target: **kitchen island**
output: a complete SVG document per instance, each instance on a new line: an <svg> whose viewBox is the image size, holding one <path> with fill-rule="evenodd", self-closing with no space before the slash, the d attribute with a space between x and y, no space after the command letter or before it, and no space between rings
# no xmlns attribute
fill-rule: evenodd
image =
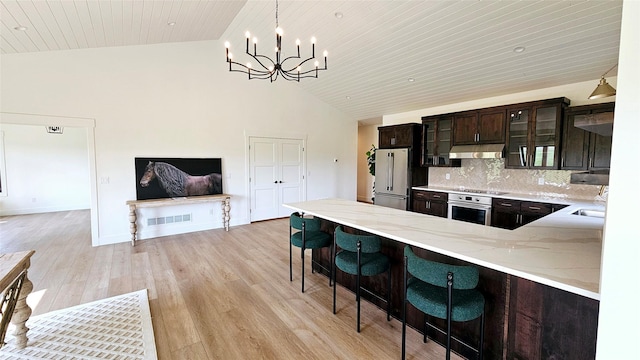
<svg viewBox="0 0 640 360"><path fill-rule="evenodd" d="M389 254L394 259L392 277L394 285L393 309L400 309L402 269L401 250L406 244L418 249L423 257L460 264L473 264L479 267L481 274L480 288L487 299L488 309L485 350L489 358L547 358L552 357L584 359L594 357L597 320L603 218L574 215L575 210L590 208L604 210L593 204L575 204L515 230L501 229L340 199L326 199L284 205L290 209L319 217L327 222L327 230L338 224L363 232L379 235L383 238ZM316 251L313 256L329 262L328 254ZM420 330L422 319L412 319L409 323ZM476 332L465 325L460 327L459 332ZM352 288L347 278L337 282ZM410 316L420 317L416 312ZM371 284L375 290L379 285Z"/></svg>

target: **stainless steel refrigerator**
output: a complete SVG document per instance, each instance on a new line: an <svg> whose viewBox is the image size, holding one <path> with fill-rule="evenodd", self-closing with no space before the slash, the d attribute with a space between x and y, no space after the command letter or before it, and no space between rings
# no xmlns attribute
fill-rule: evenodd
<svg viewBox="0 0 640 360"><path fill-rule="evenodd" d="M408 210L409 195L411 178L409 173L410 169L409 152L409 148L400 148L398 149L377 149L375 161L375 185L374 204L404 210Z"/></svg>

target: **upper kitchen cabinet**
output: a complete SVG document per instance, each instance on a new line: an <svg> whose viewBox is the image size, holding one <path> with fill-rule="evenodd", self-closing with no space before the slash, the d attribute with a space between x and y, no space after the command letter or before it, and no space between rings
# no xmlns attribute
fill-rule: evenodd
<svg viewBox="0 0 640 360"><path fill-rule="evenodd" d="M558 169L559 167L562 120L565 108L569 105L569 100L565 98L556 98L547 100L513 105L508 108L507 115L506 144L507 152L505 160L505 167L515 169L521 168L534 169Z"/></svg>
<svg viewBox="0 0 640 360"><path fill-rule="evenodd" d="M502 106L497 108L489 108L454 114L453 125L453 145L495 144L505 143L505 134L506 112Z"/></svg>
<svg viewBox="0 0 640 360"><path fill-rule="evenodd" d="M379 140L378 149L409 148L410 158L410 163L411 167L420 167L421 149L422 125L417 123L408 123L404 124L378 127L379 135ZM426 179L421 181L417 178L413 180L415 184L422 184L426 183Z"/></svg>
<svg viewBox="0 0 640 360"><path fill-rule="evenodd" d="M379 135L379 149L403 148L416 147L420 144L421 132L421 125L416 123L409 123L407 124L394 125L388 126L378 127Z"/></svg>
<svg viewBox="0 0 640 360"><path fill-rule="evenodd" d="M611 134L615 103L606 103L574 107L567 109L564 123L563 140L561 160L561 170L600 170L609 169L610 165L612 139Z"/></svg>
<svg viewBox="0 0 640 360"><path fill-rule="evenodd" d="M450 159L449 154L452 144L452 135L453 115L445 115L422 117L421 166L433 166L450 167L455 166L459 167L461 164L461 159Z"/></svg>

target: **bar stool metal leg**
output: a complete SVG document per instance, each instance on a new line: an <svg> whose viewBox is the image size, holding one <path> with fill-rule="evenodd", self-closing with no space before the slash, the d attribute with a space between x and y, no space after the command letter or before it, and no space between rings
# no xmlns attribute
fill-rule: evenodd
<svg viewBox="0 0 640 360"><path fill-rule="evenodd" d="M357 331L359 334L360 330L360 287L361 265L361 243L362 242L358 241L357 246L357 267L356 290L357 313Z"/></svg>

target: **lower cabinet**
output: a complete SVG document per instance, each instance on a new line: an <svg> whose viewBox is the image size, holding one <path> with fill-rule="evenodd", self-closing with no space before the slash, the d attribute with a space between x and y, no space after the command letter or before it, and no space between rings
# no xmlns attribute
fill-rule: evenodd
<svg viewBox="0 0 640 360"><path fill-rule="evenodd" d="M429 215L437 216L446 218L448 214L447 210L448 193L419 190L412 190L412 211Z"/></svg>
<svg viewBox="0 0 640 360"><path fill-rule="evenodd" d="M566 206L564 205L554 204L517 200L497 198L493 198L492 203L491 226L512 230L541 218Z"/></svg>

